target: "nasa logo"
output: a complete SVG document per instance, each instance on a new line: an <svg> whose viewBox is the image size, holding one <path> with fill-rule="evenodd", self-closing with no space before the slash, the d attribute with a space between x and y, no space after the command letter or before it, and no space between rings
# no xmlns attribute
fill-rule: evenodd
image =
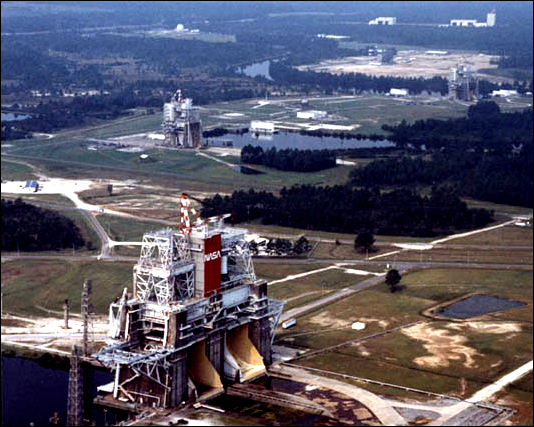
<svg viewBox="0 0 534 427"><path fill-rule="evenodd" d="M205 255L205 261L207 262L213 260L214 260L221 257L221 252L219 251L215 251Z"/></svg>

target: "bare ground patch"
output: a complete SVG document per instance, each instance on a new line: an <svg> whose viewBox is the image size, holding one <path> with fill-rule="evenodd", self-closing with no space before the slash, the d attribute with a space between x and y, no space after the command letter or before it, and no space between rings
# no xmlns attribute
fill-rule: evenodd
<svg viewBox="0 0 534 427"><path fill-rule="evenodd" d="M474 356L481 356L476 350L466 345L467 339L465 336L452 334L447 330L433 328L431 324L419 324L408 328L402 329L401 332L409 337L423 342L424 348L432 355L418 357L414 359L414 363L420 366L432 368L445 367L449 366L451 360L459 361L464 360L464 366L471 368L475 366Z"/></svg>
<svg viewBox="0 0 534 427"><path fill-rule="evenodd" d="M472 368L476 367L475 357L483 356L475 349L466 345L468 338L462 334L454 334L450 329L462 332L472 331L489 334L506 334L506 338L514 336L513 332L520 332L522 328L520 324L516 322L507 322L491 323L480 321L472 321L474 322L454 323L450 322L445 325L449 330L443 329L436 329L430 324L420 324L407 328L401 330L402 333L412 338L423 342L423 347L432 355L418 357L414 359L414 363L420 366L432 368L447 367L450 365L450 361L463 361L464 366L468 368Z"/></svg>

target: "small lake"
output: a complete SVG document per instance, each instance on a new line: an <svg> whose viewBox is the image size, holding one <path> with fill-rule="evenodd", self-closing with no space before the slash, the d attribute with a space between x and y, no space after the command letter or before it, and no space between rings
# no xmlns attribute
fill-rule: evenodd
<svg viewBox="0 0 534 427"><path fill-rule="evenodd" d="M9 121L14 121L23 120L27 118L32 117L30 115L14 113L7 113L1 112L1 120L2 122Z"/></svg>
<svg viewBox="0 0 534 427"><path fill-rule="evenodd" d="M31 422L36 426L49 426L49 418L53 416L55 411L59 413L60 425L65 425L67 413L68 381L69 372L58 368L50 368L41 366L35 361L18 357L3 357L1 359L1 370L2 382L1 386L2 398L2 426L29 426ZM84 388L87 394L84 405L88 407L97 393L96 388L113 380L111 373L88 365L84 365ZM93 409L93 416L98 425L104 425L103 412ZM108 417L108 422L113 420Z"/></svg>
<svg viewBox="0 0 534 427"><path fill-rule="evenodd" d="M270 80L273 80L269 74L269 69L270 61L262 61L264 62L255 63L243 68L241 68L241 72L250 77L255 77L260 75Z"/></svg>
<svg viewBox="0 0 534 427"><path fill-rule="evenodd" d="M464 319L503 310L525 305L523 302L512 301L487 295L473 295L473 296L447 306L441 309L436 310L435 314L446 317Z"/></svg>
<svg viewBox="0 0 534 427"><path fill-rule="evenodd" d="M380 141L372 141L368 139L364 139L358 140L354 138L350 139L342 139L338 137L329 137L325 136L321 137L316 136L302 135L297 132L281 132L273 134L257 134L249 132L241 135L233 134L227 134L220 138L206 138L206 141L210 141L231 140L233 143L233 147L241 148L247 145L260 146L265 149L273 147L280 149L286 149L291 148L303 150L308 149L316 150L327 149L360 148L383 147L395 147L394 143L388 140ZM213 145L221 145L214 143Z"/></svg>

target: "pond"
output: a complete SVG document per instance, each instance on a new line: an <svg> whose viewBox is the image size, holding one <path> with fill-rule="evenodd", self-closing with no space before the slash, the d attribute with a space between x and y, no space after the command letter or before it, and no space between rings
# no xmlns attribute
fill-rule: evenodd
<svg viewBox="0 0 534 427"><path fill-rule="evenodd" d="M23 120L32 116L25 114L11 113L7 113L1 112L1 120L2 122L9 121L16 121Z"/></svg>
<svg viewBox="0 0 534 427"><path fill-rule="evenodd" d="M269 69L270 61L262 61L264 62L255 63L240 69L241 72L250 77L255 77L260 75L270 80L273 80L269 74Z"/></svg>
<svg viewBox="0 0 534 427"><path fill-rule="evenodd" d="M452 318L464 319L503 310L525 305L523 302L512 301L487 295L479 295L477 294L437 310L434 313L441 316Z"/></svg>
<svg viewBox="0 0 534 427"><path fill-rule="evenodd" d="M308 149L316 150L321 149L365 148L377 147L395 147L394 143L388 140L380 141L373 141L369 139L364 139L358 140L354 138L350 139L342 139L338 137L325 136L321 137L316 136L302 135L297 132L281 132L273 134L258 134L249 132L241 135L237 134L226 134L221 140L231 140L234 148L241 148L247 145L260 146L265 149L273 147L280 149L292 148L301 150ZM206 138L210 145L218 145L216 142L219 138Z"/></svg>

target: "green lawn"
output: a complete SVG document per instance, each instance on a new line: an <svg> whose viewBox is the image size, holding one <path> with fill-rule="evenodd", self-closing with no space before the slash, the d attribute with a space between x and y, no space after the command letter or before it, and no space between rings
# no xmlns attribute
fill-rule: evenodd
<svg viewBox="0 0 534 427"><path fill-rule="evenodd" d="M454 244L485 245L510 246L532 246L533 240L533 229L530 227L521 227L514 225L511 225L491 230L452 240L450 243Z"/></svg>
<svg viewBox="0 0 534 427"><path fill-rule="evenodd" d="M88 279L92 280L92 303L97 314L106 314L113 298L120 295L125 286L132 292L132 271L133 263L112 263L91 261L81 262L75 262L55 260L19 260L3 262L1 272L3 300L3 308L6 312L39 315L43 315L47 313L37 307L40 306L50 310L61 311L66 297L69 299L72 312L80 312L81 294L84 280Z"/></svg>
<svg viewBox="0 0 534 427"><path fill-rule="evenodd" d="M146 232L159 230L166 227L163 225L154 223L137 221L123 218L122 217L107 215L98 215L97 218L100 224L101 224L112 240L121 241L142 241L143 235Z"/></svg>
<svg viewBox="0 0 534 427"><path fill-rule="evenodd" d="M366 340L357 345L350 345L297 362L303 365L419 389L465 397L531 359L533 347L532 332L532 271L465 269L448 269L442 268L417 271L404 275L401 282L403 290L391 295L386 284L380 284L298 317L296 325L289 330L282 330L277 333L277 342L312 349L320 349L420 320L424 321L419 339L398 331ZM464 295L470 292L479 292L525 302L526 306L486 315L464 323L431 320L421 315L424 310L442 302ZM371 391L408 397L407 392L365 384L358 384ZM350 329L351 322L361 321L367 325L361 332ZM433 357L438 357L437 365L430 362ZM468 364L467 354L472 358L473 365ZM445 347L428 347L427 344L437 345Z"/></svg>
<svg viewBox="0 0 534 427"><path fill-rule="evenodd" d="M39 178L33 172L32 168L28 166L22 164L6 161L8 160L1 160L1 176L3 180L16 181L20 181L36 179Z"/></svg>

